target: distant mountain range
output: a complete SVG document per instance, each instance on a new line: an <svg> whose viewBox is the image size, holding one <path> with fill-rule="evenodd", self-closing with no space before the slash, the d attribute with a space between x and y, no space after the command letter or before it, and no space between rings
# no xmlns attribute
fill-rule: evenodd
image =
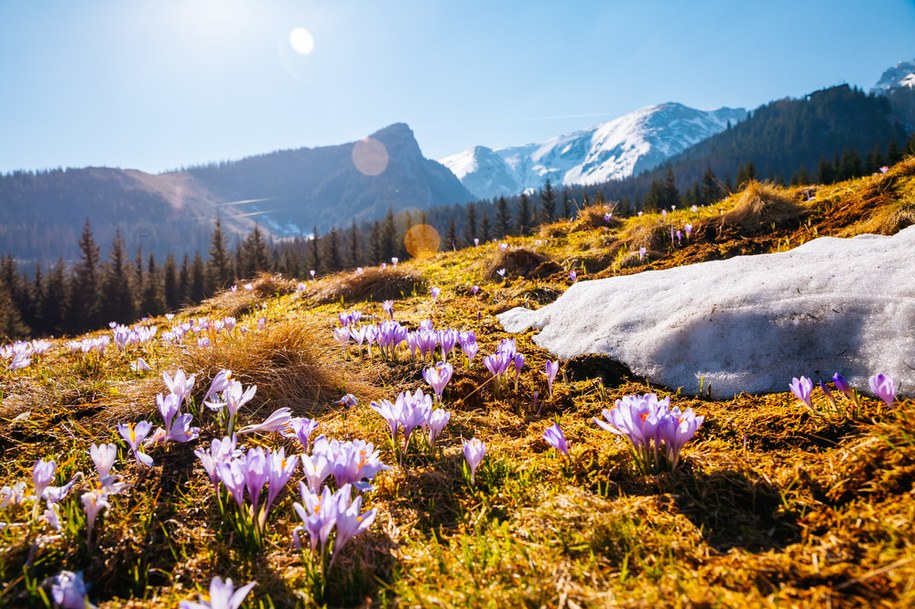
<svg viewBox="0 0 915 609"><path fill-rule="evenodd" d="M481 199L517 194L523 190L541 188L547 180L558 186L589 185L625 178L653 168L697 143L745 119L748 113L743 109L722 108L710 111L697 110L678 103L667 103L644 108L610 121L576 132L551 138L543 142L494 150L480 146L440 159L441 163L450 169L472 193Z"/></svg>
<svg viewBox="0 0 915 609"><path fill-rule="evenodd" d="M221 216L228 236L247 234L257 223L272 237L309 234L315 227L321 232L356 221L380 219L389 210L426 209L438 204L463 203L475 198L447 168L423 156L411 130L404 124L394 124L358 142L326 147L289 150L155 175L133 170L94 168L0 174L0 242L18 259L50 261L60 256L70 260L78 256L77 240L86 218L90 219L96 241L106 249L119 229L130 248L140 247L161 257L166 253L206 253L215 218Z"/></svg>

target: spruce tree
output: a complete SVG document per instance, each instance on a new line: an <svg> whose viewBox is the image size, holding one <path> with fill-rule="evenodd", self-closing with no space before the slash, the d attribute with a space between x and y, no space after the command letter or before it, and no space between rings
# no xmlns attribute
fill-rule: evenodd
<svg viewBox="0 0 915 609"><path fill-rule="evenodd" d="M341 262L339 242L338 232L336 228L332 228L327 238L328 262L328 270L331 272L335 272L341 269Z"/></svg>
<svg viewBox="0 0 915 609"><path fill-rule="evenodd" d="M552 187L550 180L547 179L543 189L540 192L541 210L540 217L541 223L548 223L553 221L555 216L556 200L556 194Z"/></svg>
<svg viewBox="0 0 915 609"><path fill-rule="evenodd" d="M387 262L393 257L397 255L396 247L397 237L397 231L393 211L389 206L383 225L381 235L382 259Z"/></svg>
<svg viewBox="0 0 915 609"><path fill-rule="evenodd" d="M11 296L6 285L0 282L0 342L5 342L14 340L27 338L29 333L29 329L22 320L18 308L15 307Z"/></svg>
<svg viewBox="0 0 915 609"><path fill-rule="evenodd" d="M94 240L90 223L87 218L79 242L81 257L74 267L70 293L68 298L67 327L72 331L78 333L97 328L100 324L100 292L99 267L100 251Z"/></svg>
<svg viewBox="0 0 915 609"><path fill-rule="evenodd" d="M190 302L191 294L191 274L189 258L186 252L183 257L182 264L179 272L178 287L178 293L179 303L186 304Z"/></svg>
<svg viewBox="0 0 915 609"><path fill-rule="evenodd" d="M243 277L248 278L252 278L259 272L269 271L271 266L271 257L259 227L256 224L254 228L246 238L242 244Z"/></svg>
<svg viewBox="0 0 915 609"><path fill-rule="evenodd" d="M572 213L572 200L570 195L568 191L564 191L562 201L562 214L564 218L570 218Z"/></svg>
<svg viewBox="0 0 915 609"><path fill-rule="evenodd" d="M181 301L181 296L179 290L178 272L176 262L173 254L169 253L166 258L166 261L163 270L163 294L165 305L167 311L175 311L180 307Z"/></svg>
<svg viewBox="0 0 915 609"><path fill-rule="evenodd" d="M456 224L455 219L453 213L449 218L448 229L446 234L445 243L446 248L450 247L453 251L457 249L457 235Z"/></svg>
<svg viewBox="0 0 915 609"><path fill-rule="evenodd" d="M40 264L36 263L33 278L29 287L30 299L30 309L24 322L31 328L33 333L43 335L48 333L44 326L42 314L46 297L46 281L43 275Z"/></svg>
<svg viewBox="0 0 915 609"><path fill-rule="evenodd" d="M699 202L704 205L710 204L716 202L720 197L720 187L717 179L710 167L708 167L703 175L701 188L699 196Z"/></svg>
<svg viewBox="0 0 915 609"><path fill-rule="evenodd" d="M196 251L190 271L189 300L193 303L198 303L203 301L206 296L205 292L206 272L204 263L199 251Z"/></svg>
<svg viewBox="0 0 915 609"><path fill-rule="evenodd" d="M358 266L360 258L359 253L359 245L358 232L355 220L353 220L350 232L349 249L349 264L354 268Z"/></svg>
<svg viewBox="0 0 915 609"><path fill-rule="evenodd" d="M221 225L221 218L217 216L211 239L207 269L207 276L208 282L207 291L212 294L227 287L232 282L233 276L232 262L227 250L224 236Z"/></svg>
<svg viewBox="0 0 915 609"><path fill-rule="evenodd" d="M497 237L502 238L506 237L511 233L512 227L512 222L506 199L500 196L496 205L496 225Z"/></svg>
<svg viewBox="0 0 915 609"><path fill-rule="evenodd" d="M371 226L370 237L370 263L374 265L379 263L383 256L381 233L381 227L378 221L374 221Z"/></svg>
<svg viewBox="0 0 915 609"><path fill-rule="evenodd" d="M162 279L153 254L149 254L145 283L143 287L140 310L141 315L156 316L163 314L166 308L162 287Z"/></svg>
<svg viewBox="0 0 915 609"><path fill-rule="evenodd" d="M43 328L46 333L59 334L65 331L64 325L66 313L68 288L65 271L67 267L61 257L49 271L41 315L43 322Z"/></svg>
<svg viewBox="0 0 915 609"><path fill-rule="evenodd" d="M320 234L317 225L313 227L312 237L310 241L310 249L309 270L313 270L317 273L321 273L321 265L322 259L320 253Z"/></svg>
<svg viewBox="0 0 915 609"><path fill-rule="evenodd" d="M531 213L529 199L526 193L522 192L520 198L517 215L517 233L522 236L529 234L531 227Z"/></svg>
<svg viewBox="0 0 915 609"><path fill-rule="evenodd" d="M131 323L136 318L136 310L134 300L133 281L131 275L130 265L126 257L125 244L119 230L116 230L109 254L109 259L104 269L102 296L102 319L125 324ZM142 290L142 283L136 285L138 291Z"/></svg>
<svg viewBox="0 0 915 609"><path fill-rule="evenodd" d="M479 238L477 231L477 216L475 203L471 202L466 205L466 221L464 235L464 240L467 245L473 244L475 238Z"/></svg>
<svg viewBox="0 0 915 609"><path fill-rule="evenodd" d="M680 206L680 195L676 183L675 177L672 168L668 166L664 184L664 191L663 195L664 201L663 206L666 208L676 208Z"/></svg>
<svg viewBox="0 0 915 609"><path fill-rule="evenodd" d="M487 211L482 211L482 216L480 224L480 237L481 242L489 242L492 238L492 230L489 218Z"/></svg>

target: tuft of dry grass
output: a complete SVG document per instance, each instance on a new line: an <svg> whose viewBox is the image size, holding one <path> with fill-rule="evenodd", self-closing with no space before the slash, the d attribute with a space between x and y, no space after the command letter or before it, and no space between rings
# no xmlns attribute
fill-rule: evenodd
<svg viewBox="0 0 915 609"><path fill-rule="evenodd" d="M738 196L733 208L721 216L720 221L722 227L739 227L742 233L749 234L771 230L771 226L782 227L798 219L806 213L805 207L798 203L788 190L770 183L755 181L749 181L746 187Z"/></svg>
<svg viewBox="0 0 915 609"><path fill-rule="evenodd" d="M505 277L515 278L520 277L529 279L536 278L544 278L555 273L562 272L562 267L548 256L542 253L526 248L511 248L504 251L498 251L494 257L485 265L484 276L488 279L495 281L502 280L498 273L499 269L505 269Z"/></svg>
<svg viewBox="0 0 915 609"><path fill-rule="evenodd" d="M370 267L362 270L337 274L323 280L313 289L308 292L309 296L318 303L378 301L401 299L425 291L426 283L421 275L401 267L388 267L384 269L377 267Z"/></svg>
<svg viewBox="0 0 915 609"><path fill-rule="evenodd" d="M339 347L331 343L327 329L314 322L288 319L270 323L257 332L239 333L206 347L196 347L189 349L180 361L181 368L199 373L198 389L201 393L205 391L209 381L220 369L231 369L235 377L245 384L256 384L258 388L255 400L256 404L270 403L270 408L289 407L297 415L314 415L330 402L358 385L357 379L348 379L328 363L338 355Z"/></svg>
<svg viewBox="0 0 915 609"><path fill-rule="evenodd" d="M260 273L254 280L241 282L234 291L228 289L221 292L197 306L187 310L188 315L192 316L209 314L217 310L222 315L239 318L249 312L265 299L281 296L295 292L297 288L297 282L277 274Z"/></svg>
<svg viewBox="0 0 915 609"><path fill-rule="evenodd" d="M604 219L607 213L615 214L616 204L610 204L596 205L583 208L579 210L574 221L573 227L576 231L597 229L602 227L611 228L616 228L622 225L621 220L614 215L609 222Z"/></svg>

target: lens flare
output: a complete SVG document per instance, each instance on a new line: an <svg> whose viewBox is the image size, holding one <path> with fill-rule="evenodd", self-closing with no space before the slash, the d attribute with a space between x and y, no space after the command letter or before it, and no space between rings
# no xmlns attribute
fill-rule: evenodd
<svg viewBox="0 0 915 609"><path fill-rule="evenodd" d="M314 48L314 38L310 31L302 27L296 27L290 32L289 39L290 45L295 52L304 55L310 54Z"/></svg>
<svg viewBox="0 0 915 609"><path fill-rule="evenodd" d="M419 258L432 255L438 252L441 240L439 235L434 227L424 224L418 224L409 228L404 238L404 246L413 258Z"/></svg>
<svg viewBox="0 0 915 609"><path fill-rule="evenodd" d="M387 151L384 145L379 141L371 137L367 137L362 140L355 143L352 152L352 159L355 166L358 171L367 176L375 176L379 175L385 171L387 167L389 159Z"/></svg>

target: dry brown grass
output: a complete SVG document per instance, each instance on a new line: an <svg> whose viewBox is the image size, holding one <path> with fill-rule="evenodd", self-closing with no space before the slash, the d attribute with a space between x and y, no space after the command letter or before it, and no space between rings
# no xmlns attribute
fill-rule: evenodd
<svg viewBox="0 0 915 609"><path fill-rule="evenodd" d="M806 213L805 207L795 200L794 196L787 190L769 183L754 180L748 183L745 189L739 194L735 206L720 218L721 227L736 227L745 234L751 234L757 232L771 231L773 226L782 227L798 219Z"/></svg>
<svg viewBox="0 0 915 609"><path fill-rule="evenodd" d="M562 271L562 267L548 256L539 252L526 248L511 248L504 251L498 251L495 256L487 262L484 271L484 276L489 279L495 281L501 280L498 270L505 269L505 278L543 278Z"/></svg>
<svg viewBox="0 0 915 609"><path fill-rule="evenodd" d="M377 267L369 267L359 272L355 271L337 274L321 281L307 294L318 303L342 302L347 303L351 302L395 300L407 297L413 294L426 291L426 282L418 273L399 267L388 267L384 269Z"/></svg>
<svg viewBox="0 0 915 609"><path fill-rule="evenodd" d="M261 330L235 334L230 338L214 342L210 347L194 347L188 350L180 362L182 369L195 371L198 375L197 389L202 394L215 374L222 369L230 369L244 385L255 384L259 387L254 402L259 405L269 402L271 408L290 407L296 415L314 415L322 408L359 384L357 380L345 378L341 372L328 364L339 355L339 346L331 343L327 328L313 321L282 320L269 323Z"/></svg>
<svg viewBox="0 0 915 609"><path fill-rule="evenodd" d="M574 221L574 230L591 230L603 227L616 228L623 223L614 215L608 223L604 218L607 213L615 213L616 208L616 204L611 203L591 206L580 209Z"/></svg>
<svg viewBox="0 0 915 609"><path fill-rule="evenodd" d="M260 273L254 280L239 282L236 291L228 289L221 292L197 306L187 310L188 315L192 316L212 314L217 311L219 315L239 317L251 311L254 307L265 299L288 294L296 291L297 282L277 274ZM245 287L251 285L251 290Z"/></svg>

